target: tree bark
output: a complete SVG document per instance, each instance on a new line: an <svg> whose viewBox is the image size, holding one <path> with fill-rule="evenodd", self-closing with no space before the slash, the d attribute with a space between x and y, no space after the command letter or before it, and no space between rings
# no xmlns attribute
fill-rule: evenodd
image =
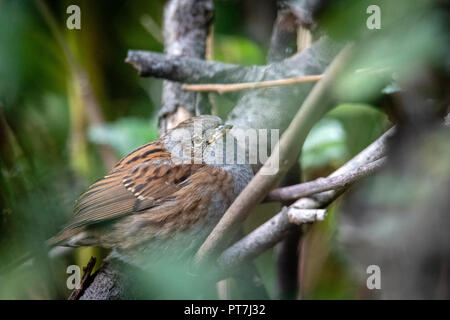
<svg viewBox="0 0 450 320"><path fill-rule="evenodd" d="M206 51L206 41L212 20L213 16L213 6L212 1L206 0L172 0L165 6L164 17L164 24L163 28L165 44L165 53L170 56L177 57L186 57L204 59ZM195 114L196 99L198 95L195 93L182 91L180 83L169 81L164 81L163 85L162 100L162 106L159 113L159 129L161 134L174 127L179 123Z"/></svg>

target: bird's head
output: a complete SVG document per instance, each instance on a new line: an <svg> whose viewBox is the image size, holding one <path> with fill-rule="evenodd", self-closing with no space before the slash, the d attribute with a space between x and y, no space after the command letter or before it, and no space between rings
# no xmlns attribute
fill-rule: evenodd
<svg viewBox="0 0 450 320"><path fill-rule="evenodd" d="M166 134L163 139L167 149L176 157L183 159L193 159L196 161L205 162L212 161L211 157L215 157L216 149L224 147L226 143L224 138L232 126L224 123L219 117L210 115L200 115L202 116L193 117L182 122L177 126Z"/></svg>

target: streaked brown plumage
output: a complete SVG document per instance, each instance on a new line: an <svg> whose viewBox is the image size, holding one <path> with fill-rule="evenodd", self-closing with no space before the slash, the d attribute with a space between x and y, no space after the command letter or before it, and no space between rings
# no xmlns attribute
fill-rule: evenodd
<svg viewBox="0 0 450 320"><path fill-rule="evenodd" d="M99 246L114 249L123 258L139 264L144 260L167 254L183 255L192 253L206 237L231 203L252 177L249 165L233 164L216 164L211 160L222 146L216 142L226 133L219 118L211 116L201 116L183 122L160 139L140 147L121 160L106 176L95 183L80 197L75 206L73 218L59 234L50 240L51 244L74 246ZM192 154L180 158L177 154L179 146L175 140L176 134L190 133L192 138L188 142L195 146L201 147L202 155L201 161L193 161ZM194 123L200 121L202 137L198 139Z"/></svg>

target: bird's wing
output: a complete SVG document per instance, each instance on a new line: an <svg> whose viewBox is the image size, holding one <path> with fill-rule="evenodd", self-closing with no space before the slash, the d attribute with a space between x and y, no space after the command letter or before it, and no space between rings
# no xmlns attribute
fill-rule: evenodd
<svg viewBox="0 0 450 320"><path fill-rule="evenodd" d="M170 154L158 141L146 145L136 150L121 160L108 175L96 182L84 193L80 197L76 204L73 217L64 230L111 220L157 206L161 202L169 198L185 184L188 177L197 171L203 165L183 164L174 164L170 158Z"/></svg>

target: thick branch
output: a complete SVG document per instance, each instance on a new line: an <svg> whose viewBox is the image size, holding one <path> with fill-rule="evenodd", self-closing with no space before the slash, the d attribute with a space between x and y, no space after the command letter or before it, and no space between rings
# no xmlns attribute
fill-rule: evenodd
<svg viewBox="0 0 450 320"><path fill-rule="evenodd" d="M257 82L309 75L314 70L319 70L323 71L325 64L318 68L323 58L324 62L330 58L319 53L331 44L330 40L324 39L314 44L311 48L295 55L290 58L278 63L273 63L269 65L244 67L244 66L212 61L206 61L201 59L188 57L175 56L153 52L138 50L130 50L125 61L133 65L142 77L155 77L180 82L186 82L194 84L199 83L232 83Z"/></svg>
<svg viewBox="0 0 450 320"><path fill-rule="evenodd" d="M290 56L296 51L300 51L304 48L299 47L297 42L298 38L298 29L301 25L303 31L311 29L314 24L311 7L308 6L307 3L295 1L280 1L279 5L280 7L278 11L277 18L274 24L271 39L268 59L270 62L281 61Z"/></svg>
<svg viewBox="0 0 450 320"><path fill-rule="evenodd" d="M212 20L213 16L213 6L211 1L207 0L172 0L167 3L164 13L164 23L163 28L165 44L165 53L171 56L179 56L204 59L206 51L206 41ZM163 83L162 104L159 115L159 121L160 133L163 133L177 125L178 123L195 114L196 102L196 94L182 91L179 83L166 81Z"/></svg>
<svg viewBox="0 0 450 320"><path fill-rule="evenodd" d="M298 277L299 257L300 249L299 244L303 234L302 228L299 227L290 229L289 233L282 241L278 243L274 250L276 262L276 272L275 295L276 299L296 299L298 288Z"/></svg>
<svg viewBox="0 0 450 320"><path fill-rule="evenodd" d="M137 50L129 50L125 62L132 64L138 71L140 76L161 78L173 81L181 82L200 83L214 80L220 78L227 78L236 72L248 71L249 67L243 67L236 65L218 62L208 61L195 58L172 56L160 53ZM236 80L241 79L241 76L236 75Z"/></svg>
<svg viewBox="0 0 450 320"><path fill-rule="evenodd" d="M297 51L297 47L296 43L297 39L297 31L298 25L297 20L295 16L289 8L285 8L278 11L277 17L275 22L273 28L270 44L270 48L268 58L268 62L274 62L281 61L288 57L292 55Z"/></svg>
<svg viewBox="0 0 450 320"><path fill-rule="evenodd" d="M143 296L141 289L137 283L137 274L141 271L129 264L126 264L114 258L107 258L99 270L94 273L92 281L79 298L79 300L112 300L135 299L142 298Z"/></svg>

